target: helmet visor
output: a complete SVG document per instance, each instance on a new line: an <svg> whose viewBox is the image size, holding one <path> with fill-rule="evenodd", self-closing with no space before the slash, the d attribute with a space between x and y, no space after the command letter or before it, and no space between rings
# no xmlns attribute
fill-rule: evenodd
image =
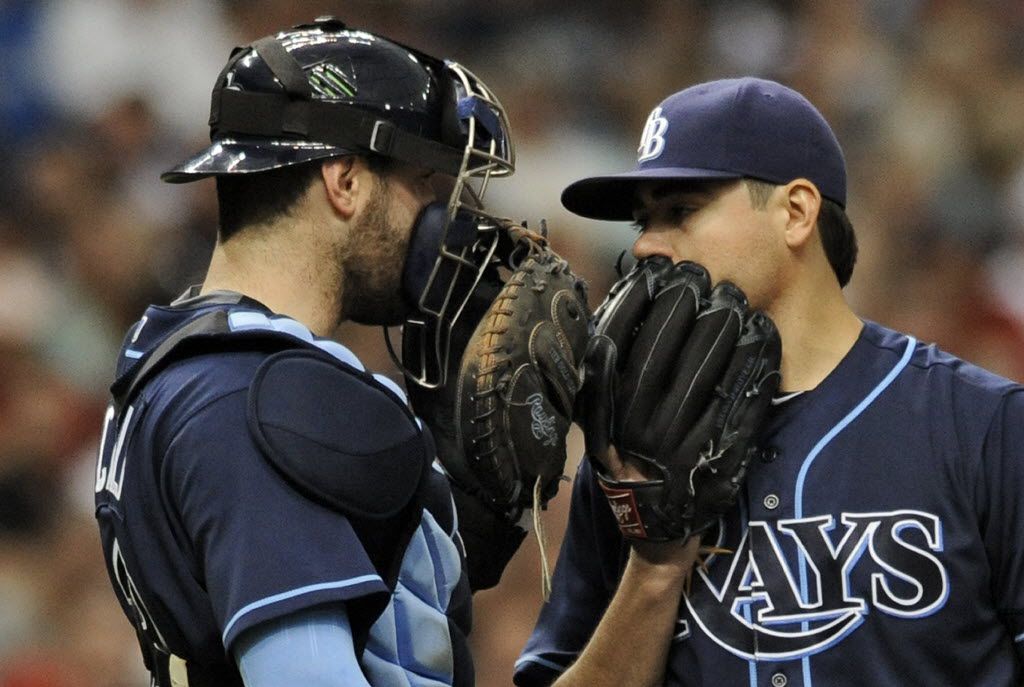
<svg viewBox="0 0 1024 687"><path fill-rule="evenodd" d="M316 142L296 140L271 140L255 137L230 137L215 141L207 148L162 174L161 180L171 183L185 183L213 175L228 173L250 173L266 171L314 160L349 154L347 149Z"/></svg>

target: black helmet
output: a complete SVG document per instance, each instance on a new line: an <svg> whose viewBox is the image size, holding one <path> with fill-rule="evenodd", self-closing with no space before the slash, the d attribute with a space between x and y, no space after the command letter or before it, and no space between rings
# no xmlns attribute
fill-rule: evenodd
<svg viewBox="0 0 1024 687"><path fill-rule="evenodd" d="M369 32L350 29L334 18L324 17L234 49L213 88L210 119L211 146L160 176L166 182L181 183L216 175L252 173L350 153L377 153L455 176L485 177L508 175L514 170L514 156L505 113L488 88L457 63L438 59Z"/></svg>

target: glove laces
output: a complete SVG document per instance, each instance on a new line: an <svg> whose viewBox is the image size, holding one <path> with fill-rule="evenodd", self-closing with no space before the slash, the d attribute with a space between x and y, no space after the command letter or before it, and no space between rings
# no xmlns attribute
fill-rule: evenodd
<svg viewBox="0 0 1024 687"><path fill-rule="evenodd" d="M541 516L541 499L542 479L538 475L533 488L533 523L539 550L541 569L541 590L543 601L547 602L550 598L552 583L551 573L547 556L547 539Z"/></svg>

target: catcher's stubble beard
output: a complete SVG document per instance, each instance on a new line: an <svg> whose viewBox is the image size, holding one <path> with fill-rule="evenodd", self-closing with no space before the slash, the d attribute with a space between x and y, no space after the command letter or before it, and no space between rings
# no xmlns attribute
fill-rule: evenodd
<svg viewBox="0 0 1024 687"><path fill-rule="evenodd" d="M336 247L337 264L341 265L342 289L341 305L345 318L361 324L390 326L400 324L408 312L402 296L402 272L412 230L411 223L397 220L389 201L389 182L386 175L377 175L374 187L361 216L351 227L347 240Z"/></svg>

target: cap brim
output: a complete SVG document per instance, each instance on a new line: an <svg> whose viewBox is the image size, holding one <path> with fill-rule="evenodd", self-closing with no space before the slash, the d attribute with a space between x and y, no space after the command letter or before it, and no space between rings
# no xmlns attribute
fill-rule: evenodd
<svg viewBox="0 0 1024 687"><path fill-rule="evenodd" d="M577 181L565 188L561 196L562 205L575 214L592 219L619 221L632 221L636 197L636 188L641 183L656 180L709 180L742 178L739 173L714 170L691 168L653 168L614 175L591 177Z"/></svg>
<svg viewBox="0 0 1024 687"><path fill-rule="evenodd" d="M185 183L212 176L224 174L241 174L267 171L312 160L350 154L354 151L313 142L290 140L270 140L253 138L237 137L214 142L207 148L162 174L161 180L170 183Z"/></svg>

